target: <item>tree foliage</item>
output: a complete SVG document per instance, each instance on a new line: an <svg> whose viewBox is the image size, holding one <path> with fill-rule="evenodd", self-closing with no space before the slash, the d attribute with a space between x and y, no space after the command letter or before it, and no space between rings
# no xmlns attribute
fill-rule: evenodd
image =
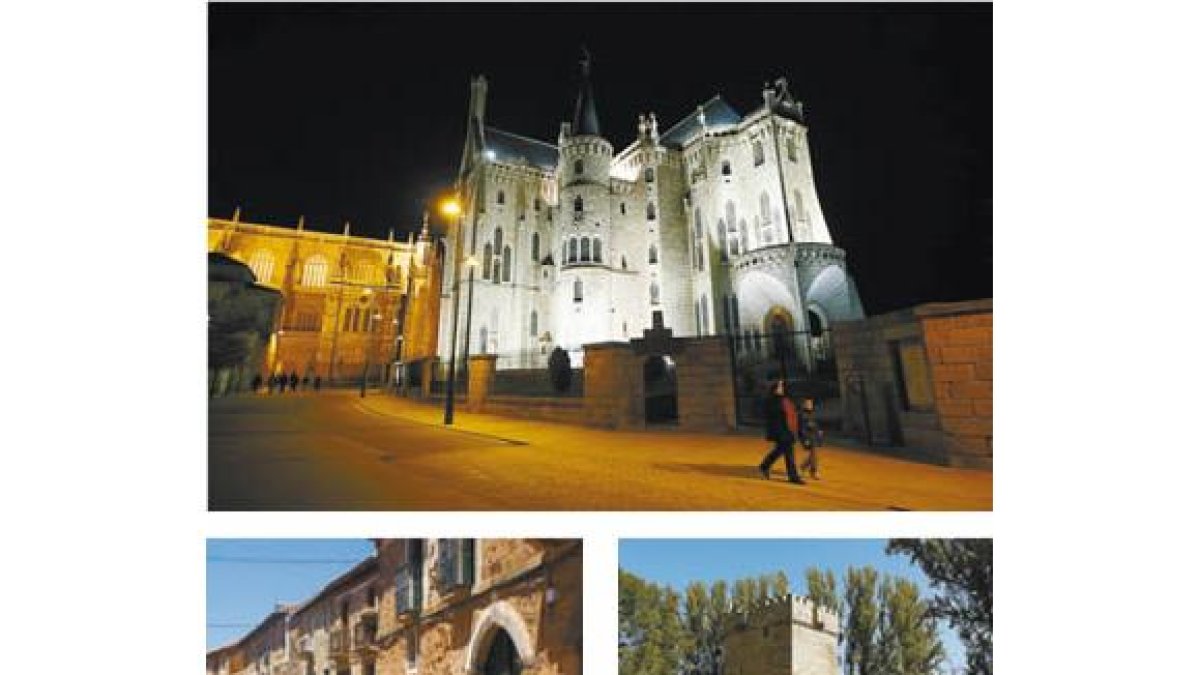
<svg viewBox="0 0 1200 675"><path fill-rule="evenodd" d="M992 660L992 583L993 579L992 544L991 539L896 539L890 541L887 549L889 553L904 554L920 567L932 583L935 593L931 608L933 615L947 620L958 633L965 646L969 672L975 675L991 675L993 671Z"/></svg>

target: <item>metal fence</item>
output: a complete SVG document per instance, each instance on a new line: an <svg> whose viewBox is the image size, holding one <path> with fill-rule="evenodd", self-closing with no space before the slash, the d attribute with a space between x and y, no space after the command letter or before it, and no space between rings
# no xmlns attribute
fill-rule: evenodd
<svg viewBox="0 0 1200 675"><path fill-rule="evenodd" d="M763 333L751 332L730 336L729 341L735 393L738 424L756 426L764 424L763 406L771 382L783 378L794 398L814 398L820 407L839 396L837 370L833 352L831 331L827 329L814 334L804 331Z"/></svg>

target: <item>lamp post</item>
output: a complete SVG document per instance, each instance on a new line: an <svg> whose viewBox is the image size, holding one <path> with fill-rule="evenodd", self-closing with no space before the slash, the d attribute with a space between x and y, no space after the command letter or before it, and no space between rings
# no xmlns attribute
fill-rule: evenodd
<svg viewBox="0 0 1200 675"><path fill-rule="evenodd" d="M463 220L462 207L456 199L449 199L442 203L440 209L443 215L457 222L452 271L454 283L453 290L452 326L450 340L450 349L447 384L445 393L446 397L443 423L450 426L453 422L454 408L454 384L456 376L456 364L459 308L460 298L460 267L462 255L463 239Z"/></svg>

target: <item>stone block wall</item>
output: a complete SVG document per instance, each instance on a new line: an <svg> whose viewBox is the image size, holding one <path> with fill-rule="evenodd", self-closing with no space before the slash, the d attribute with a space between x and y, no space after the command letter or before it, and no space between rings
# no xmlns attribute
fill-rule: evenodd
<svg viewBox="0 0 1200 675"><path fill-rule="evenodd" d="M815 611L807 598L789 595L771 599L736 618L724 636L724 675L838 675L840 668L837 652L839 626L837 616L826 610Z"/></svg>
<svg viewBox="0 0 1200 675"><path fill-rule="evenodd" d="M733 378L728 343L724 337L715 336L680 340L684 348L674 356L676 364L679 426L686 429L724 431L736 428L736 409Z"/></svg>
<svg viewBox="0 0 1200 675"><path fill-rule="evenodd" d="M992 427L992 369L991 300L951 303L931 303L868 318L861 321L837 323L832 333L839 373L844 430L873 445L904 448L907 453L955 466L990 468Z"/></svg>

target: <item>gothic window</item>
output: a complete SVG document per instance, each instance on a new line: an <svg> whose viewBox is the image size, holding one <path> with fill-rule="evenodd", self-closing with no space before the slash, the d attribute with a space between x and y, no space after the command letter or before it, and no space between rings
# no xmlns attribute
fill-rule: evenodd
<svg viewBox="0 0 1200 675"><path fill-rule="evenodd" d="M463 586L470 587L474 581L474 558L475 548L473 539L438 539L437 544L437 565L439 585L447 590Z"/></svg>
<svg viewBox="0 0 1200 675"><path fill-rule="evenodd" d="M768 245L773 243L775 239L775 226L771 217L771 208L769 195L764 191L760 196L760 213L762 236L763 242Z"/></svg>
<svg viewBox="0 0 1200 675"><path fill-rule="evenodd" d="M734 256L739 255L741 251L739 244L738 233L738 229L735 223L731 221L729 224L728 247L729 253Z"/></svg>
<svg viewBox="0 0 1200 675"><path fill-rule="evenodd" d="M626 215L626 204L622 201L619 206L620 214L622 215Z"/></svg>
<svg viewBox="0 0 1200 675"><path fill-rule="evenodd" d="M719 221L718 232L718 236L720 247L721 261L728 261L728 240L729 236L727 227L725 222L723 219Z"/></svg>
<svg viewBox="0 0 1200 675"><path fill-rule="evenodd" d="M540 212L542 207L542 202L540 198L535 198L534 204L534 208L535 212Z"/></svg>
<svg viewBox="0 0 1200 675"><path fill-rule="evenodd" d="M562 255L560 259L561 264L565 264L568 260L568 243L564 240L562 244Z"/></svg>
<svg viewBox="0 0 1200 675"><path fill-rule="evenodd" d="M259 283L270 284L271 282L274 264L274 258L271 253L265 250L259 250L252 255L249 261L249 266L254 274L256 279Z"/></svg>
<svg viewBox="0 0 1200 675"><path fill-rule="evenodd" d="M582 196L576 196L574 200L574 212L577 214L582 214L584 209L584 204Z"/></svg>
<svg viewBox="0 0 1200 675"><path fill-rule="evenodd" d="M708 311L707 296L702 294L701 299L701 320L702 318L701 327L702 335L706 335L709 334L709 322Z"/></svg>
<svg viewBox="0 0 1200 675"><path fill-rule="evenodd" d="M627 270L627 260L624 254L621 257L621 266L622 270Z"/></svg>
<svg viewBox="0 0 1200 675"><path fill-rule="evenodd" d="M596 236L593 240L593 261L598 263L602 262L601 249L600 239Z"/></svg>
<svg viewBox="0 0 1200 675"><path fill-rule="evenodd" d="M498 258L493 262L492 279L493 283L500 283L501 279L501 263Z"/></svg>
<svg viewBox="0 0 1200 675"><path fill-rule="evenodd" d="M533 232L531 238L531 259L536 263L540 257L540 238L538 232Z"/></svg>
<svg viewBox="0 0 1200 675"><path fill-rule="evenodd" d="M395 586L395 601L397 615L419 612L421 605L421 595L423 578L422 571L422 540L408 540L407 545L407 553L405 561L398 567Z"/></svg>
<svg viewBox="0 0 1200 675"><path fill-rule="evenodd" d="M511 247L505 246L503 250L503 254L502 258L503 262L503 282L511 282L512 266L512 254Z"/></svg>
<svg viewBox="0 0 1200 675"><path fill-rule="evenodd" d="M752 146L754 165L758 166L762 165L765 161L763 146L761 142L757 140L753 142Z"/></svg>
<svg viewBox="0 0 1200 675"><path fill-rule="evenodd" d="M503 233L501 228L497 227L494 233L494 251L498 254L502 250L503 242Z"/></svg>
<svg viewBox="0 0 1200 675"><path fill-rule="evenodd" d="M584 164L582 160L576 160L574 163L574 174L578 175L582 174L584 170Z"/></svg>
<svg viewBox="0 0 1200 675"><path fill-rule="evenodd" d="M653 183L655 178L654 171L652 167L647 167L644 172L645 178L645 182L648 184Z"/></svg>
<svg viewBox="0 0 1200 675"><path fill-rule="evenodd" d="M315 255L308 258L304 265L301 282L302 287L316 288L324 286L327 278L328 266L324 258L318 255Z"/></svg>
<svg viewBox="0 0 1200 675"><path fill-rule="evenodd" d="M651 244L649 250L649 256L648 256L650 264L658 264L658 250L655 244Z"/></svg>
<svg viewBox="0 0 1200 675"><path fill-rule="evenodd" d="M483 279L491 279L491 273L493 254L492 243L485 244L482 264L483 270L482 268Z"/></svg>
<svg viewBox="0 0 1200 675"><path fill-rule="evenodd" d="M581 279L576 279L573 284L573 290L574 302L578 303L583 301L583 283Z"/></svg>
<svg viewBox="0 0 1200 675"><path fill-rule="evenodd" d="M786 143L787 156L790 161L795 162L797 161L797 150L795 141L793 137L789 136Z"/></svg>
<svg viewBox="0 0 1200 675"><path fill-rule="evenodd" d="M728 160L723 160L721 167L721 175L727 177L732 175L732 171L731 162Z"/></svg>
<svg viewBox="0 0 1200 675"><path fill-rule="evenodd" d="M584 237L581 242L581 260L588 263L591 259L591 239Z"/></svg>
<svg viewBox="0 0 1200 675"><path fill-rule="evenodd" d="M656 219L656 213L655 204L651 203L647 205L646 215L647 219L652 221Z"/></svg>
<svg viewBox="0 0 1200 675"><path fill-rule="evenodd" d="M569 258L569 262L577 262L578 258L578 241L575 237L570 239Z"/></svg>
<svg viewBox="0 0 1200 675"><path fill-rule="evenodd" d="M498 190L496 197L496 201L499 206L505 204L505 192L502 190Z"/></svg>
<svg viewBox="0 0 1200 675"><path fill-rule="evenodd" d="M536 338L538 330L538 315L536 311L531 311L530 318L530 324L529 335Z"/></svg>
<svg viewBox="0 0 1200 675"><path fill-rule="evenodd" d="M651 282L650 289L650 303L655 306L659 305L660 301L660 290L659 286L657 282Z"/></svg>

